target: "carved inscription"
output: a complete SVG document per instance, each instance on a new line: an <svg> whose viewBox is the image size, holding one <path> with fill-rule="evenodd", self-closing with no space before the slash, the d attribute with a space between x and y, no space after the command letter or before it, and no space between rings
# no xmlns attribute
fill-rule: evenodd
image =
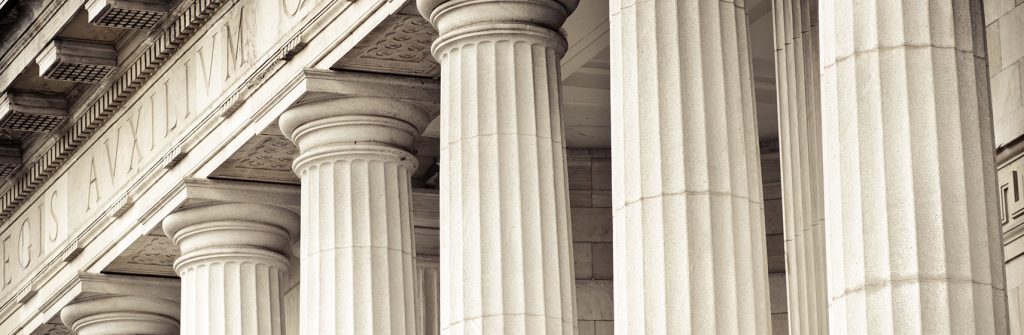
<svg viewBox="0 0 1024 335"><path fill-rule="evenodd" d="M61 175L54 176L52 184L36 193L0 233L0 296L10 297L13 289L23 286L22 281L49 257L80 227L106 209L126 192L131 184L146 172L157 169L163 154L179 141L182 131L201 116L213 112L213 103L255 66L261 57L272 52L274 44L300 23L316 4L317 0L242 0L232 5L218 21L209 24L209 28L189 50L183 50L177 59L168 62L159 78L150 79L151 85L136 94L137 99L92 136L76 157L66 163L68 167Z"/></svg>

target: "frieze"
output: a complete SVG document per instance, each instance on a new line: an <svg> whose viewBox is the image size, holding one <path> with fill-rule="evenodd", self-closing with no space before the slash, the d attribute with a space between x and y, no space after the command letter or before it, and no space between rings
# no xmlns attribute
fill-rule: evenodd
<svg viewBox="0 0 1024 335"><path fill-rule="evenodd" d="M196 0L165 29L165 33L158 35L149 48L120 72L120 76L107 91L88 106L87 112L77 119L65 134L39 158L26 164L24 171L0 197L0 219L5 223L17 207L30 195L100 127L104 124L135 91L142 86L169 57L210 18L214 12L229 0Z"/></svg>
<svg viewBox="0 0 1024 335"><path fill-rule="evenodd" d="M163 54L161 62L174 62L165 68L148 70L151 77L130 94L114 98L109 94L99 102L101 114L94 109L74 124L72 133L62 138L58 146L81 148L74 156L52 152L45 158L53 164L32 164L33 176L47 176L59 172L52 180L20 178L18 190L32 190L44 186L37 192L7 192L2 199L7 218L0 232L0 294L9 297L19 289L33 286L31 275L57 253L70 258L79 247L77 241L68 246L67 240L81 238L81 229L103 215L118 216L131 206L135 189L140 182L140 177L157 175L180 159L187 151L178 137L196 122L219 116L223 97L243 88L258 86L281 61L280 54L294 52L297 44L291 39L284 42L286 50L274 49L319 3L313 0L260 1L256 0L222 1L197 0L188 12L209 19L212 14L203 11L210 3L225 4L227 8L207 30L197 31L197 27L190 28L189 34L202 33L184 52L174 56ZM23 203L15 216L10 216L16 206ZM188 23L188 15L174 21ZM168 42L181 34L168 34ZM74 201L68 201L71 190L75 193ZM178 47L185 47L184 40L175 42ZM256 62L266 56L272 57L264 62ZM119 92L116 83L112 92Z"/></svg>

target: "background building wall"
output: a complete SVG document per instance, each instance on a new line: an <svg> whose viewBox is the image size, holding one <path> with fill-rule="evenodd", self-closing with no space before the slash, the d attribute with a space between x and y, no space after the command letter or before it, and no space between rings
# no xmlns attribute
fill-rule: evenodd
<svg viewBox="0 0 1024 335"><path fill-rule="evenodd" d="M1006 144L1024 133L1024 103L1022 103L1022 80L1024 80L1024 0L984 0L986 22L990 83L991 83L993 118L995 127L995 142L998 147Z"/></svg>
<svg viewBox="0 0 1024 335"><path fill-rule="evenodd" d="M579 335L613 335L613 319L614 313L613 296L611 180L611 162L609 150L594 150L570 149L567 153L567 163L569 178L571 212L573 229L575 271L577 291L577 306L579 325Z"/></svg>
<svg viewBox="0 0 1024 335"><path fill-rule="evenodd" d="M1024 334L1024 258L1020 257L1024 252L1024 241L1021 237L1024 229L1024 158L1021 151L1020 137L1024 135L1024 43L1024 0L984 0L984 4L995 142L998 154L997 162L1001 219L1004 235L1004 248L1006 263L1007 289L1011 334Z"/></svg>

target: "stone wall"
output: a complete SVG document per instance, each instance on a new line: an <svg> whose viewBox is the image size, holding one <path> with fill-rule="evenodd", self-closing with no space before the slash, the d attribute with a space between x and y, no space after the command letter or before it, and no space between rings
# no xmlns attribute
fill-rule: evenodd
<svg viewBox="0 0 1024 335"><path fill-rule="evenodd" d="M989 73L991 80L992 104L996 147L1001 146L1024 134L1024 103L1022 103L1022 81L1024 81L1024 24L1024 0L985 0L984 4L989 62Z"/></svg>
<svg viewBox="0 0 1024 335"><path fill-rule="evenodd" d="M1021 152L1020 138L1024 134L1024 50L1024 0L984 0L986 30L995 143L1000 152L998 156L998 174L1000 217L1004 235L1004 248L1006 263L1007 289L1011 334L1024 334L1024 258L1020 257L1024 252L1024 202L1024 157Z"/></svg>
<svg viewBox="0 0 1024 335"><path fill-rule="evenodd" d="M577 303L579 326L579 335L613 335L613 318L614 314L613 295L611 181L611 167L610 152L606 150L569 150L567 154L574 247Z"/></svg>
<svg viewBox="0 0 1024 335"><path fill-rule="evenodd" d="M765 211L765 223L767 258L769 277L769 287L771 316L773 334L788 334L788 316L784 234L782 194L781 189L781 176L779 156L777 152L762 152L762 174L763 196Z"/></svg>

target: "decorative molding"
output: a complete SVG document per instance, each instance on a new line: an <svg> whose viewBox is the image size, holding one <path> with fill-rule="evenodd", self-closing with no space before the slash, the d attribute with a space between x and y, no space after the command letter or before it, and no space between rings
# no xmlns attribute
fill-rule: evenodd
<svg viewBox="0 0 1024 335"><path fill-rule="evenodd" d="M163 236L150 236L144 239L144 245L134 254L128 259L127 263L131 264L159 266L164 266L171 267L180 254L176 246L167 238Z"/></svg>
<svg viewBox="0 0 1024 335"><path fill-rule="evenodd" d="M92 102L85 104L85 111L69 125L67 132L52 146L34 160L25 164L24 170L17 176L17 180L0 196L0 219L5 223L17 207L21 204L51 175L99 128L117 112L122 104L156 72L198 29L210 19L213 13L231 0L192 0L191 4L178 17L174 18L167 28L155 37L148 49L137 58L124 66L120 76L105 93Z"/></svg>
<svg viewBox="0 0 1024 335"><path fill-rule="evenodd" d="M183 151L183 144L178 144L171 149L161 160L161 166L166 169L170 169L176 166L183 159L187 156L187 152Z"/></svg>
<svg viewBox="0 0 1024 335"><path fill-rule="evenodd" d="M50 322L43 325L38 329L31 334L35 335L74 335L73 332L61 323L57 322Z"/></svg>
<svg viewBox="0 0 1024 335"><path fill-rule="evenodd" d="M437 30L427 21L419 15L410 15L399 14L389 17L359 43L339 63L341 69L383 73L429 77L439 76L440 66L432 56L430 50L431 45L438 36Z"/></svg>
<svg viewBox="0 0 1024 335"><path fill-rule="evenodd" d="M179 250L167 236L157 235L144 235L138 239L105 268L103 272L116 273L173 277L178 276L172 267L174 262L180 255Z"/></svg>
<svg viewBox="0 0 1024 335"><path fill-rule="evenodd" d="M300 181L292 169L292 162L298 154L298 149L293 143L282 135L264 133L253 137L222 164L211 176L217 178L284 183L297 185Z"/></svg>
<svg viewBox="0 0 1024 335"><path fill-rule="evenodd" d="M269 136L261 135L253 147L247 152L245 157L235 162L232 166L234 168L241 168L276 171L291 171L291 163L298 154L298 149L287 139L282 136Z"/></svg>
<svg viewBox="0 0 1024 335"><path fill-rule="evenodd" d="M1000 222L1003 228L1004 235L1018 226L1024 225L1024 154L1022 154L1000 167L997 172L999 204L1000 210Z"/></svg>
<svg viewBox="0 0 1024 335"><path fill-rule="evenodd" d="M131 195L131 191L128 191L127 194L122 195L112 207L113 211L112 211L110 216L114 218L118 218L128 211L134 204L134 202Z"/></svg>
<svg viewBox="0 0 1024 335"><path fill-rule="evenodd" d="M21 149L17 144L11 143L0 143L0 178L8 178L21 166L22 162Z"/></svg>

